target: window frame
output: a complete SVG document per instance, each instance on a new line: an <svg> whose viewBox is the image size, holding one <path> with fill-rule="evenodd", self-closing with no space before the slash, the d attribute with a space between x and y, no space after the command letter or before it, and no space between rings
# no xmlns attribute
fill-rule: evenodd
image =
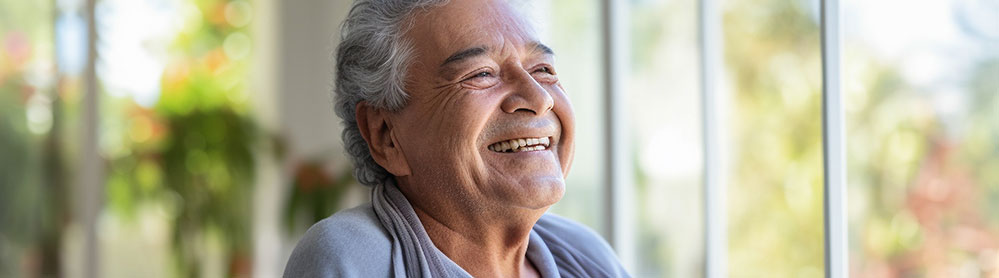
<svg viewBox="0 0 999 278"><path fill-rule="evenodd" d="M843 97L841 87L841 54L842 48L840 14L841 7L839 0L820 0L821 14L822 81L822 112L824 175L823 205L824 217L825 271L826 277L848 277L848 232L846 210L847 204L845 138Z"/></svg>
<svg viewBox="0 0 999 278"><path fill-rule="evenodd" d="M623 63L627 57L626 1L621 0L602 0L601 28L603 41L604 88L606 136L605 151L608 162L604 170L607 178L605 183L606 235L627 269L634 270L636 244L632 235L634 219L628 204L632 204L634 185L627 176L634 167L625 156L627 152L626 123L622 107L625 91L621 87L623 72L628 69ZM722 50L720 9L717 0L700 0L698 4L698 38L702 113L703 175L702 180L705 215L704 260L704 277L728 277L727 263L726 184L724 154L719 135L724 120L721 101L725 96L719 88ZM846 209L847 202L846 187L844 109L842 105L841 76L841 46L840 0L819 0L821 8L822 95L823 195L823 204L825 271L826 277L848 277L848 241Z"/></svg>

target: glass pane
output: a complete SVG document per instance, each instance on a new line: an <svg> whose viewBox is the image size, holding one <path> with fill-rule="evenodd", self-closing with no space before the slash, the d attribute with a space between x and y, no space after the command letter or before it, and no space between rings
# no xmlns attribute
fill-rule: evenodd
<svg viewBox="0 0 999 278"><path fill-rule="evenodd" d="M924 1L865 1L849 0L844 3L845 42L844 87L847 108L851 259L851 274L861 277L994 277L999 274L999 50L999 2L984 0Z"/></svg>
<svg viewBox="0 0 999 278"><path fill-rule="evenodd" d="M605 177L604 140L603 108L602 93L603 89L600 40L599 9L600 2L596 0L577 1L563 0L525 2L526 8L535 19L541 38L556 52L556 65L560 81L569 96L573 106L576 119L575 155L567 182L565 196L550 210L555 213L578 221L600 232L606 229L603 219L606 215L604 192Z"/></svg>
<svg viewBox="0 0 999 278"><path fill-rule="evenodd" d="M626 22L630 30L628 73L622 81L627 94L626 105L629 109L625 112L630 123L635 171L635 199L633 211L637 213L635 232L638 263L632 274L637 277L698 277L703 272L704 228L702 173L703 158L701 100L699 81L698 51L697 0L651 1L629 1L629 17Z"/></svg>
<svg viewBox="0 0 999 278"><path fill-rule="evenodd" d="M732 107L727 113L729 139L728 204L729 273L737 276L752 277L817 277L823 275L824 253L822 191L823 179L821 123L821 63L817 1L743 0L723 1L723 26L727 85Z"/></svg>

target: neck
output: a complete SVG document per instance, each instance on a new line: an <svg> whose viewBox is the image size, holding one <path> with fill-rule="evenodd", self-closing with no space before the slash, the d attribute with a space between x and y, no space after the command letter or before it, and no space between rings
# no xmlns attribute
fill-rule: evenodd
<svg viewBox="0 0 999 278"><path fill-rule="evenodd" d="M481 204L477 207L464 207L462 202L449 202L444 198L423 199L408 190L412 186L400 186L401 191L406 195L432 242L444 254L474 277L530 277L538 274L532 264L525 258L531 229L546 209L532 210L521 208L483 208Z"/></svg>

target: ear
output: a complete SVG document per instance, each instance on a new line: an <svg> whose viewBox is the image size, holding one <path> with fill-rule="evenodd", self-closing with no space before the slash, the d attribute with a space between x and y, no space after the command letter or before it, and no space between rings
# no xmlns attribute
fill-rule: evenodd
<svg viewBox="0 0 999 278"><path fill-rule="evenodd" d="M386 110L369 106L366 102L362 101L356 105L355 114L357 124L362 136L367 143L371 155L375 162L397 177L407 176L411 174L411 170L399 143L393 133L393 126Z"/></svg>

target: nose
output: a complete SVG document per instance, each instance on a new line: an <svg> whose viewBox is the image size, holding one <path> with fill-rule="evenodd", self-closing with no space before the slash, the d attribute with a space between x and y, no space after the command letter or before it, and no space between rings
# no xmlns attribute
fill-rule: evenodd
<svg viewBox="0 0 999 278"><path fill-rule="evenodd" d="M543 115L554 108L554 100L550 93L526 71L518 70L512 79L516 85L513 92L506 97L501 105L504 112L513 114L522 111L532 113L537 116Z"/></svg>

